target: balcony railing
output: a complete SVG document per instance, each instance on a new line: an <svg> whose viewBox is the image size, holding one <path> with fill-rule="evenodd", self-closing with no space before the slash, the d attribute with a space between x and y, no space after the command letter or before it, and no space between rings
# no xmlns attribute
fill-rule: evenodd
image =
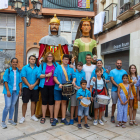
<svg viewBox="0 0 140 140"><path fill-rule="evenodd" d="M116 21L117 13L117 4L113 3L111 4L106 8L104 9L105 13L105 17L104 24L108 23L110 21Z"/></svg>
<svg viewBox="0 0 140 140"><path fill-rule="evenodd" d="M132 8L135 10L140 11L140 0L135 0L135 4Z"/></svg>
<svg viewBox="0 0 140 140"><path fill-rule="evenodd" d="M123 2L122 4L121 2L120 10L119 14L121 14L130 9L132 9L133 6L138 4L139 2L140 4L140 0L122 0Z"/></svg>
<svg viewBox="0 0 140 140"><path fill-rule="evenodd" d="M94 0L90 0L90 8L79 8L78 5L78 0L43 0L43 8L59 9L73 10L86 11L93 11L93 6Z"/></svg>
<svg viewBox="0 0 140 140"><path fill-rule="evenodd" d="M111 3L109 6L104 9L105 13L104 27L105 28L110 28L114 26L117 22L117 18L116 20L117 16L117 4L115 3Z"/></svg>
<svg viewBox="0 0 140 140"><path fill-rule="evenodd" d="M10 0L8 0L8 5L10 6L11 5ZM25 5L25 0L22 0L23 4L24 7ZM27 6L29 6L29 0L27 0Z"/></svg>

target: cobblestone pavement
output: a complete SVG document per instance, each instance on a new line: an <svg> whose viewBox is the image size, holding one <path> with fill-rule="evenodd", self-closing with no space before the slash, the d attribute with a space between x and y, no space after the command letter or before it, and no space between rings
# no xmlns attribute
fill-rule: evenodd
<svg viewBox="0 0 140 140"><path fill-rule="evenodd" d="M96 127L92 125L93 121L88 121L89 126L90 124L90 129L85 129L84 126L82 130L78 130L76 122L74 125L66 126L60 123L55 127L50 126L49 118L47 118L45 124L40 124L40 122L34 122L30 120L30 105L29 103L26 115L26 119L25 123L21 124L17 124L17 126L10 126L9 124L7 129L2 129L0 126L0 140L140 140L140 103L139 105L139 109L137 115L137 121L139 124L139 126L130 126L127 122L126 127L127 128L115 127L115 124L110 123L111 108L111 104L110 102L109 109L109 117L105 119L109 120L105 124L104 126L98 125ZM0 94L0 120L1 120L3 108L4 108L4 99L3 94ZM22 107L21 109L22 101L20 96L19 107L19 112L18 118L19 120L22 116ZM2 93L2 86L0 86L0 93ZM83 126L84 125L84 121L83 120L82 125ZM67 120L69 120L69 117L67 117Z"/></svg>

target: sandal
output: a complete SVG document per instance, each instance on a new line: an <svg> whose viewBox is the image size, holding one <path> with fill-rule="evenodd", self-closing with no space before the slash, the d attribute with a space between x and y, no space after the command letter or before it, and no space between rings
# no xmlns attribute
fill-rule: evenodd
<svg viewBox="0 0 140 140"><path fill-rule="evenodd" d="M122 123L122 128L126 128L126 127L124 123Z"/></svg>
<svg viewBox="0 0 140 140"><path fill-rule="evenodd" d="M46 119L45 118L41 118L40 123L43 124L45 123Z"/></svg>
<svg viewBox="0 0 140 140"><path fill-rule="evenodd" d="M133 125L133 120L130 120L129 124L132 125Z"/></svg>
<svg viewBox="0 0 140 140"><path fill-rule="evenodd" d="M123 124L120 123L119 122L116 126L117 127L119 127Z"/></svg>
<svg viewBox="0 0 140 140"><path fill-rule="evenodd" d="M132 120L134 125L138 126L138 123L134 120Z"/></svg>
<svg viewBox="0 0 140 140"><path fill-rule="evenodd" d="M50 118L50 123L53 123L53 118Z"/></svg>

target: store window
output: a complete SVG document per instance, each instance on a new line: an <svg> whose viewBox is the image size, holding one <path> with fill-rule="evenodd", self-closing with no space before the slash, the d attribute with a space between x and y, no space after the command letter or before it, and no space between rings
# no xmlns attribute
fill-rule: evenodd
<svg viewBox="0 0 140 140"><path fill-rule="evenodd" d="M15 15L11 14L13 15L8 14L10 15L4 14L0 14L0 41L2 41L6 42L4 41L9 42L15 42L16 40L16 24Z"/></svg>
<svg viewBox="0 0 140 140"><path fill-rule="evenodd" d="M64 38L65 37L69 44L68 47L69 51L71 52L73 48L72 46L73 46L75 39L78 27L81 19L73 18L64 18L60 17L58 18L62 21L60 21L61 29L61 34Z"/></svg>

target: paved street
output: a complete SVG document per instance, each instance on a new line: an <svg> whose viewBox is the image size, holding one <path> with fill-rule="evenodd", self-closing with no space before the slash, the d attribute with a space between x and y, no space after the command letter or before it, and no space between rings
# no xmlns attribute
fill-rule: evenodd
<svg viewBox="0 0 140 140"><path fill-rule="evenodd" d="M83 129L78 131L77 124L76 122L74 125L66 126L60 123L55 127L52 127L49 122L49 118L46 119L46 123L44 124L40 124L40 122L34 122L30 120L30 105L28 105L28 110L26 116L26 122L23 124L17 124L17 126L16 127L8 125L8 129L2 129L0 126L0 140L27 140L95 140L93 139L100 140L140 140L140 105L139 103L139 108L137 116L137 121L139 124L139 126L129 126L129 124L125 125L128 127L124 128L116 128L114 123L113 125L110 121L111 110L111 106L109 106L109 117L107 118L108 122L103 126L97 125L96 127L91 123L94 121L88 121L90 128L88 130L83 127ZM4 108L4 101L3 94L0 94L0 120L1 120L3 108ZM22 110L21 108L22 102L21 98L20 97L19 106L19 120L22 116L21 114ZM0 86L0 93L2 93L2 86ZM82 125L85 124L83 120ZM66 118L69 120L69 117Z"/></svg>

